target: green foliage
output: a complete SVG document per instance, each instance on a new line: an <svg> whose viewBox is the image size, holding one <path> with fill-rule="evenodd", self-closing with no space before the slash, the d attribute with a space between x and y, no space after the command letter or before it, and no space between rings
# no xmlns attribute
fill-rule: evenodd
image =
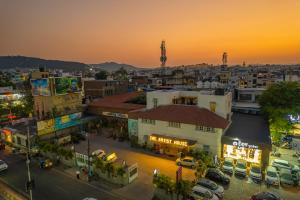
<svg viewBox="0 0 300 200"><path fill-rule="evenodd" d="M199 160L198 162L198 166L197 164L195 175L197 179L202 178L204 176L205 172L207 169L207 165L201 160Z"/></svg>
<svg viewBox="0 0 300 200"><path fill-rule="evenodd" d="M95 159L95 167L101 170L102 173L105 173L105 164L103 160L97 157Z"/></svg>
<svg viewBox="0 0 300 200"><path fill-rule="evenodd" d="M206 164L204 165L211 166L213 165L213 156L211 152L209 152L202 150L198 148L197 148L190 150L190 155L196 159L196 160L200 160Z"/></svg>
<svg viewBox="0 0 300 200"><path fill-rule="evenodd" d="M122 166L117 166L116 170L116 174L121 177L123 177L126 172L125 168Z"/></svg>
<svg viewBox="0 0 300 200"><path fill-rule="evenodd" d="M162 189L167 193L174 193L176 188L176 184L171 178L167 176L162 174L159 174L155 176L153 180L153 184L158 188Z"/></svg>
<svg viewBox="0 0 300 200"><path fill-rule="evenodd" d="M147 94L143 93L134 98L129 100L130 101L125 102L127 103L131 103L135 104L146 105L146 95Z"/></svg>
<svg viewBox="0 0 300 200"><path fill-rule="evenodd" d="M263 112L269 119L271 129L272 139L276 141L280 139L283 132L288 132L293 128L293 124L290 123L286 117L290 114L298 115L300 112L300 83L296 82L281 82L271 86L260 96L259 101L261 108Z"/></svg>
<svg viewBox="0 0 300 200"><path fill-rule="evenodd" d="M182 199L187 199L188 196L192 190L192 182L187 180L183 180L179 181L177 189L177 193L181 195L182 195Z"/></svg>
<svg viewBox="0 0 300 200"><path fill-rule="evenodd" d="M104 168L107 173L108 173L108 177L110 177L110 176L115 174L115 166L111 163L107 162L106 164L105 162Z"/></svg>
<svg viewBox="0 0 300 200"><path fill-rule="evenodd" d="M46 142L38 142L38 144L40 151L48 153L47 152L53 153L57 155L66 159L67 160L72 159L74 155L73 151L69 149L65 149L65 148L60 146L57 144L53 144Z"/></svg>
<svg viewBox="0 0 300 200"><path fill-rule="evenodd" d="M107 72L102 70L101 71L95 74L95 79L98 80L106 80L107 78Z"/></svg>

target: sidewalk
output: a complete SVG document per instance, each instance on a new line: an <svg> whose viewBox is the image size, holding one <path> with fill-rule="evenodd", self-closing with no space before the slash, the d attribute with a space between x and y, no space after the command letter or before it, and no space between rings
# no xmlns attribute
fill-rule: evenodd
<svg viewBox="0 0 300 200"><path fill-rule="evenodd" d="M27 200L28 198L28 196L26 196L26 197L22 195L17 191L15 189L8 185L4 182L2 181L4 180L0 180L0 200L2 199L19 200Z"/></svg>

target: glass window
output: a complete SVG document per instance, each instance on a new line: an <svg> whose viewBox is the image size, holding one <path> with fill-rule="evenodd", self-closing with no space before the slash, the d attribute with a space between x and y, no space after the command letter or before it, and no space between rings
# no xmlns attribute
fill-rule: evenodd
<svg viewBox="0 0 300 200"><path fill-rule="evenodd" d="M158 105L158 99L157 98L153 98L153 105L155 109Z"/></svg>
<svg viewBox="0 0 300 200"><path fill-rule="evenodd" d="M169 127L170 127L180 128L180 126L181 128L180 123L176 122L169 122Z"/></svg>
<svg viewBox="0 0 300 200"><path fill-rule="evenodd" d="M147 119L142 119L142 123L146 124L150 124L155 125L155 120Z"/></svg>
<svg viewBox="0 0 300 200"><path fill-rule="evenodd" d="M196 125L196 130L201 131L205 130L204 129L204 127L202 126Z"/></svg>

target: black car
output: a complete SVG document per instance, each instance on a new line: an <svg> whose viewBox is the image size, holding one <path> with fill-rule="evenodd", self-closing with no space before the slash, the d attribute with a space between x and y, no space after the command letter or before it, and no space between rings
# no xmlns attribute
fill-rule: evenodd
<svg viewBox="0 0 300 200"><path fill-rule="evenodd" d="M205 177L216 182L221 183L225 185L228 185L230 182L230 178L226 175L220 170L216 168L209 168L207 171L206 175Z"/></svg>
<svg viewBox="0 0 300 200"><path fill-rule="evenodd" d="M250 200L279 200L283 199L278 195L270 192L262 192L255 194L251 196Z"/></svg>

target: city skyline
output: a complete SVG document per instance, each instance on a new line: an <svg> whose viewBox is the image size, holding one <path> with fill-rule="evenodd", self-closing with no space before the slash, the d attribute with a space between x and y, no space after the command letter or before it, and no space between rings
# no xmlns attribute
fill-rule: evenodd
<svg viewBox="0 0 300 200"><path fill-rule="evenodd" d="M130 1L123 2L91 1L87 3L80 1L62 1L41 2L32 0L24 2L11 1L1 2L0 14L1 35L0 40L0 55L20 55L62 60L77 61L87 63L97 63L112 61L143 67L160 66L160 44L162 40L166 40L166 47L168 60L166 66L203 63L216 64L221 64L223 51L228 53L228 65L240 64L244 61L248 64L264 64L268 63L285 64L299 63L300 47L300 16L298 11L300 7L300 2L296 0L283 1L261 1L242 2L235 0L223 2L202 0L202 1Z"/></svg>

